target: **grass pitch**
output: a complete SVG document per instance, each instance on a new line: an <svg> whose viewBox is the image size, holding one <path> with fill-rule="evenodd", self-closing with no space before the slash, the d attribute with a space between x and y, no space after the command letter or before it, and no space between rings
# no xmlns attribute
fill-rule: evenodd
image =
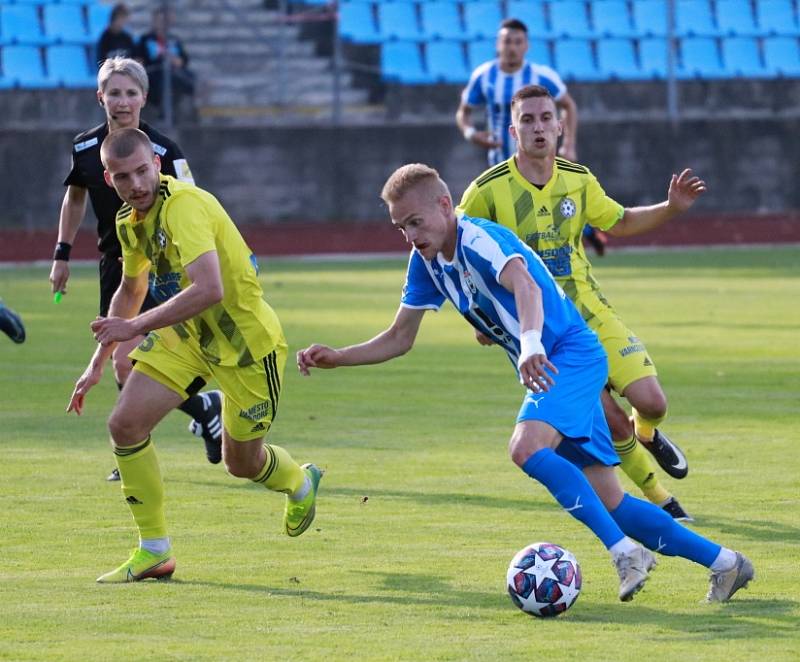
<svg viewBox="0 0 800 662"><path fill-rule="evenodd" d="M170 529L179 565L172 583L96 586L94 578L120 563L135 544L135 530L117 485L103 482L113 465L104 422L116 395L110 371L89 397L84 417L67 417L63 407L94 346L87 324L96 312L96 269L75 267L69 293L58 306L51 303L46 268L0 269L0 295L25 318L29 340L20 347L0 336L2 551L0 618L0 658L17 660L256 659L287 660L570 660L791 660L800 652L800 459L797 418L800 407L800 250L778 249L614 254L596 262L603 291L649 347L670 400L671 415L664 427L688 454L691 470L686 481L663 479L697 520L693 528L752 557L758 580L727 605L700 605L707 587L706 569L665 556L644 591L631 604L618 603L616 574L599 542L507 459L506 446L522 394L501 351L480 347L452 309L428 315L413 353L386 365L317 372L308 380L287 367L280 413L270 438L302 461L314 461L328 471L321 484L317 521L304 536L292 540L281 534L283 497L227 476L223 468L206 464L201 441L188 435L185 415L173 412L154 434L165 479ZM403 282L404 262L300 263L261 260L266 296L279 313L293 351L315 341L344 345L368 338L391 322ZM503 590L506 565L518 548L537 540L553 540L574 552L582 565L585 586L574 608L558 619L534 620L515 610Z"/></svg>

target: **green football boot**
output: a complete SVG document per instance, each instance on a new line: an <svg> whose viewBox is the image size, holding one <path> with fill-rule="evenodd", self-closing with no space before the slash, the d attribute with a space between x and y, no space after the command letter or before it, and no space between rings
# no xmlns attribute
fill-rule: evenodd
<svg viewBox="0 0 800 662"><path fill-rule="evenodd" d="M315 464L305 464L301 467L311 482L311 488L308 493L302 500L294 501L287 496L284 518L284 524L285 532L291 537L297 537L306 531L314 520L316 500L319 483L323 473Z"/></svg>
<svg viewBox="0 0 800 662"><path fill-rule="evenodd" d="M162 554L155 554L144 549L138 548L132 552L129 559L116 569L97 578L97 583L123 583L140 581L145 579L152 578L159 580L166 580L171 578L176 566L176 562L170 550Z"/></svg>

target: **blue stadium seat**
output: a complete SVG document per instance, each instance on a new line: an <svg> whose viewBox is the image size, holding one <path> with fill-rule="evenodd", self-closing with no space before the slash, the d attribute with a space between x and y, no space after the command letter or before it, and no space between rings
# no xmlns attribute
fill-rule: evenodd
<svg viewBox="0 0 800 662"><path fill-rule="evenodd" d="M377 31L371 5L358 2L344 2L340 5L339 14L339 33L343 39L359 43L376 43L380 41L380 36Z"/></svg>
<svg viewBox="0 0 800 662"><path fill-rule="evenodd" d="M716 39L705 37L688 37L681 40L679 45L681 65L678 70L679 78L701 78L706 79L723 78L728 75L722 65Z"/></svg>
<svg viewBox="0 0 800 662"><path fill-rule="evenodd" d="M427 38L448 39L463 39L464 35L458 6L455 1L447 0L432 2L424 2L420 5L421 15L422 32Z"/></svg>
<svg viewBox="0 0 800 662"><path fill-rule="evenodd" d="M87 31L84 21L82 6L71 4L45 4L43 8L43 20L45 34L57 41L64 43L88 44L93 42Z"/></svg>
<svg viewBox="0 0 800 662"><path fill-rule="evenodd" d="M717 23L720 34L730 36L755 36L759 34L759 31L755 24L754 17L749 0L717 0L716 7L716 15Z"/></svg>
<svg viewBox="0 0 800 662"><path fill-rule="evenodd" d="M554 42L556 68L562 78L567 80L590 81L602 80L602 76L595 65L590 42L583 39L561 39Z"/></svg>
<svg viewBox="0 0 800 662"><path fill-rule="evenodd" d="M57 2L61 4L65 4L78 5L80 6L85 5L90 5L92 2L92 0L41 0L40 3L45 4L48 2Z"/></svg>
<svg viewBox="0 0 800 662"><path fill-rule="evenodd" d="M551 28L553 35L560 37L583 38L593 38L594 34L589 24L585 1L581 0L561 0L557 2L551 2L550 9Z"/></svg>
<svg viewBox="0 0 800 662"><path fill-rule="evenodd" d="M71 88L94 88L96 84L96 77L91 74L85 46L69 44L70 45L57 45L48 47L45 52L45 56L49 78L58 82L61 86Z"/></svg>
<svg viewBox="0 0 800 662"><path fill-rule="evenodd" d="M662 37L667 35L667 7L666 0L634 0L633 5L633 19L634 25L637 35L644 37Z"/></svg>
<svg viewBox="0 0 800 662"><path fill-rule="evenodd" d="M551 35L551 29L545 18L544 5L543 0L510 0L507 4L507 18L516 18L525 23L528 28L531 39L545 37Z"/></svg>
<svg viewBox="0 0 800 662"><path fill-rule="evenodd" d="M636 35L632 25L625 0L597 0L591 4L595 34L599 36L612 37L631 37Z"/></svg>
<svg viewBox="0 0 800 662"><path fill-rule="evenodd" d="M430 83L431 79L423 67L419 43L407 41L391 41L383 44L381 50L381 68L383 76L386 80L410 84L421 84Z"/></svg>
<svg viewBox="0 0 800 662"><path fill-rule="evenodd" d="M94 3L87 6L88 29L88 33L93 41L97 41L103 32L109 24L111 12L113 8L111 5Z"/></svg>
<svg viewBox="0 0 800 662"><path fill-rule="evenodd" d="M30 45L45 45L53 43L53 39L43 34L36 5L0 5L0 32L8 43L14 43Z"/></svg>
<svg viewBox="0 0 800 662"><path fill-rule="evenodd" d="M550 48L549 42L543 39L534 39L529 42L530 44L527 59L534 63L553 67L553 63Z"/></svg>
<svg viewBox="0 0 800 662"><path fill-rule="evenodd" d="M377 5L378 15L379 33L384 40L392 39L413 40L425 40L419 28L415 4L408 2L384 2Z"/></svg>
<svg viewBox="0 0 800 662"><path fill-rule="evenodd" d="M629 39L617 38L610 38L597 41L598 68L603 77L623 80L637 80L643 77L636 60L633 41Z"/></svg>
<svg viewBox="0 0 800 662"><path fill-rule="evenodd" d="M718 30L714 22L709 0L677 0L676 7L676 34L681 37L690 36L718 36Z"/></svg>
<svg viewBox="0 0 800 662"><path fill-rule="evenodd" d="M469 76L465 63L462 45L460 41L447 40L427 42L426 49L427 70L434 82L455 83L466 83Z"/></svg>
<svg viewBox="0 0 800 662"><path fill-rule="evenodd" d="M668 71L668 43L665 38L655 37L640 39L639 45L640 69L644 78L663 79L667 77Z"/></svg>
<svg viewBox="0 0 800 662"><path fill-rule="evenodd" d="M14 45L3 48L3 64L5 77L16 79L20 87L29 88L50 88L57 87L57 83L46 76L39 47L27 45Z"/></svg>
<svg viewBox="0 0 800 662"><path fill-rule="evenodd" d="M765 66L770 75L789 77L800 77L800 46L796 38L788 37L770 37L763 40Z"/></svg>
<svg viewBox="0 0 800 662"><path fill-rule="evenodd" d="M797 36L800 32L795 14L790 0L756 0L756 8L757 24L762 34L768 35Z"/></svg>
<svg viewBox="0 0 800 662"><path fill-rule="evenodd" d="M482 63L496 58L496 45L495 40L485 39L467 41L467 55L468 65L472 71Z"/></svg>
<svg viewBox="0 0 800 662"><path fill-rule="evenodd" d="M761 60L761 55L756 39L751 37L729 37L722 40L722 58L725 69L730 76L737 77L760 78L768 77L768 73Z"/></svg>
<svg viewBox="0 0 800 662"><path fill-rule="evenodd" d="M500 7L498 2L494 0L476 0L463 3L465 30L465 36L468 38L494 38L497 32L499 25L503 18Z"/></svg>

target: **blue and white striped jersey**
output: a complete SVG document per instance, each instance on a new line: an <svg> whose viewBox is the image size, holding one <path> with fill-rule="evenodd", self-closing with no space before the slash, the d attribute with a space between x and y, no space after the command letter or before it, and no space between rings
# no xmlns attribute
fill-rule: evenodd
<svg viewBox="0 0 800 662"><path fill-rule="evenodd" d="M488 155L489 165L494 165L511 157L516 152L516 144L508 131L511 121L511 99L518 90L527 85L534 84L544 86L557 101L566 93L566 86L558 74L551 67L526 62L516 73L508 74L500 70L499 61L495 59L484 63L474 70L467 85L462 92L462 103L471 106L486 106L487 128L502 143L502 147L489 150Z"/></svg>
<svg viewBox="0 0 800 662"><path fill-rule="evenodd" d="M505 289L498 280L503 267L513 258L520 257L525 261L530 275L542 291L544 316L542 342L547 354L551 356L563 343L584 342L600 347L596 336L588 328L572 302L565 295L537 254L525 244L508 228L486 220L460 215L458 219L458 235L454 260L448 263L440 252L434 260L428 262L413 248L411 254L401 304L410 308L438 310L447 298L471 325L502 346L515 366L519 355L520 327L513 293Z"/></svg>

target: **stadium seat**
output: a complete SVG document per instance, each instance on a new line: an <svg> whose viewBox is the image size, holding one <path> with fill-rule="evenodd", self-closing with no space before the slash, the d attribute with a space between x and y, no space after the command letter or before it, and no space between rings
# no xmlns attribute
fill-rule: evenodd
<svg viewBox="0 0 800 662"><path fill-rule="evenodd" d="M590 81L602 80L602 77L595 64L590 42L584 39L561 39L554 42L556 71L567 80Z"/></svg>
<svg viewBox="0 0 800 662"><path fill-rule="evenodd" d="M761 60L761 55L756 39L751 37L729 37L722 40L722 57L723 65L729 76L737 77L761 78L768 77L768 73Z"/></svg>
<svg viewBox="0 0 800 662"><path fill-rule="evenodd" d="M749 0L717 0L716 7L716 16L718 29L721 35L732 36L755 36L760 33L755 23Z"/></svg>
<svg viewBox="0 0 800 662"><path fill-rule="evenodd" d="M650 37L639 40L640 68L643 78L661 79L666 78L668 74L668 41L664 38L654 37Z"/></svg>
<svg viewBox="0 0 800 662"><path fill-rule="evenodd" d="M37 7L32 5L5 5L0 5L0 31L7 43L15 43L29 45L45 45L53 43L53 39L45 35L40 24Z"/></svg>
<svg viewBox="0 0 800 662"><path fill-rule="evenodd" d="M468 65L472 71L478 66L483 63L496 58L496 44L494 40L484 39L480 39L467 42L467 55Z"/></svg>
<svg viewBox="0 0 800 662"><path fill-rule="evenodd" d="M431 78L423 68L419 43L407 41L391 41L383 44L381 50L381 68L383 76L386 80L410 84L423 84L431 82Z"/></svg>
<svg viewBox="0 0 800 662"><path fill-rule="evenodd" d="M634 80L642 78L642 74L636 61L634 45L630 39L616 38L611 38L597 41L598 70L606 78L612 78L622 80Z"/></svg>
<svg viewBox="0 0 800 662"><path fill-rule="evenodd" d="M455 1L447 0L432 2L424 2L420 5L422 32L427 39L463 39L464 33L461 22L458 6Z"/></svg>
<svg viewBox="0 0 800 662"><path fill-rule="evenodd" d="M589 24L585 1L579 0L560 0L556 2L551 2L550 7L551 30L553 35L558 37L589 38L595 36Z"/></svg>
<svg viewBox="0 0 800 662"><path fill-rule="evenodd" d="M358 43L380 43L380 36L377 31L371 5L364 3L350 1L341 3L339 11L339 31L341 38Z"/></svg>
<svg viewBox="0 0 800 662"><path fill-rule="evenodd" d="M461 41L446 40L428 42L426 46L426 56L428 73L434 82L455 83L465 84L469 78L469 72L466 67Z"/></svg>
<svg viewBox="0 0 800 662"><path fill-rule="evenodd" d="M39 47L27 45L14 45L3 48L3 65L5 77L15 79L21 88L50 88L57 87L57 83L46 76Z"/></svg>
<svg viewBox="0 0 800 662"><path fill-rule="evenodd" d="M89 63L85 47L78 45L70 44L68 45L57 45L48 47L45 52L48 75L50 79L58 82L61 86L71 88L92 88L96 86L96 77L92 75L89 69Z"/></svg>
<svg viewBox="0 0 800 662"><path fill-rule="evenodd" d="M668 10L666 0L634 0L633 5L633 17L634 27L638 36L643 37L662 37L666 36L668 27L667 14Z"/></svg>
<svg viewBox="0 0 800 662"><path fill-rule="evenodd" d="M544 3L540 0L510 0L507 4L507 18L516 18L525 23L528 28L531 39L545 37L551 35L551 29L545 18Z"/></svg>
<svg viewBox="0 0 800 662"><path fill-rule="evenodd" d="M679 78L701 78L706 79L723 78L728 75L722 65L716 39L705 37L688 37L681 40L679 48L681 65L678 69Z"/></svg>
<svg viewBox="0 0 800 662"><path fill-rule="evenodd" d="M93 42L86 29L83 17L83 10L81 6L72 4L46 4L43 8L44 33L55 41L65 43L88 44Z"/></svg>
<svg viewBox="0 0 800 662"><path fill-rule="evenodd" d="M477 0L463 3L465 30L465 36L470 39L475 38L495 38L499 25L503 18L499 3L494 0Z"/></svg>
<svg viewBox="0 0 800 662"><path fill-rule="evenodd" d="M109 24L111 12L113 7L110 5L94 3L87 6L88 30L88 34L93 41L97 41L103 32Z"/></svg>
<svg viewBox="0 0 800 662"><path fill-rule="evenodd" d="M757 24L762 34L766 35L797 36L800 32L795 14L790 0L756 0L756 10Z"/></svg>
<svg viewBox="0 0 800 662"><path fill-rule="evenodd" d="M681 37L692 36L718 36L718 30L714 22L709 0L676 0L676 21L675 26L676 34Z"/></svg>
<svg viewBox="0 0 800 662"><path fill-rule="evenodd" d="M383 40L399 39L404 40L425 40L418 23L415 3L407 2L385 2L377 4L379 33Z"/></svg>
<svg viewBox="0 0 800 662"><path fill-rule="evenodd" d="M800 46L796 38L788 37L770 37L763 40L765 67L768 73L774 76L795 77L800 77Z"/></svg>
<svg viewBox="0 0 800 662"><path fill-rule="evenodd" d="M530 43L527 59L534 63L552 67L553 65L549 42L543 39L532 39Z"/></svg>
<svg viewBox="0 0 800 662"><path fill-rule="evenodd" d="M594 30L597 36L614 37L631 37L635 35L625 0L597 0L591 4L593 19Z"/></svg>

